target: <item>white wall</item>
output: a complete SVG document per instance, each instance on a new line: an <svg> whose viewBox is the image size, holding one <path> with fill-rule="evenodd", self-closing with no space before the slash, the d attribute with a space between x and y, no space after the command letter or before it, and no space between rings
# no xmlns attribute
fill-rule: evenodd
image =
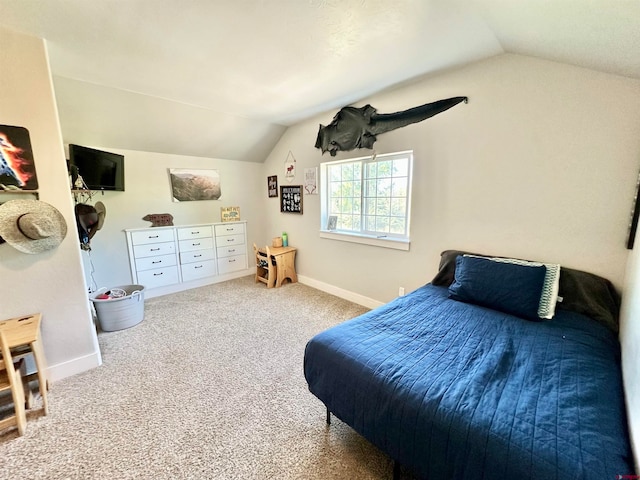
<svg viewBox="0 0 640 480"><path fill-rule="evenodd" d="M26 127L29 131L39 185L40 199L55 206L63 214L68 226L68 234L58 249L37 255L28 255L19 252L7 244L0 245L0 318L7 318L35 312L42 312L42 340L49 367L50 378L54 380L98 366L101 360L95 331L85 290L79 246L74 237L75 222L71 197L69 193L64 152L44 41L0 28L0 64L4 65L0 81L0 124Z"/></svg>
<svg viewBox="0 0 640 480"><path fill-rule="evenodd" d="M627 254L625 243L640 158L640 81L523 56L502 55L364 100L361 104L370 103L381 113L394 112L444 98L466 95L470 100L428 120L379 136L374 149L379 153L414 149L414 186L412 202L411 247L407 252L319 238L319 196L304 196L304 215L280 214L277 199L268 199L263 242L286 229L291 244L298 247L297 270L300 275L382 302L396 297L400 285L410 291L431 280L436 272L441 251L452 248L556 262L602 275L622 287ZM340 154L334 158L314 148L319 123L329 124L335 111L289 128L264 164L264 176L277 174L281 185L284 179L284 162L290 150L296 159L298 175L293 184L302 183L304 169L334 159L359 157L372 151L363 149Z"/></svg>
<svg viewBox="0 0 640 480"><path fill-rule="evenodd" d="M256 163L145 152L98 147L102 150L123 154L125 158L125 191L99 193L86 203L93 204L99 200L105 205L107 213L103 228L91 239L91 252L82 252L87 272L88 286L99 288L130 284L132 280L130 270L124 229L150 227L151 223L141 218L150 213L171 213L175 225L220 222L220 207L240 206L241 220L247 220L247 236L251 244L262 232L261 205L266 194L266 180L262 176L262 165ZM219 173L221 182L221 196L219 200L183 202L172 202L168 168L216 169Z"/></svg>

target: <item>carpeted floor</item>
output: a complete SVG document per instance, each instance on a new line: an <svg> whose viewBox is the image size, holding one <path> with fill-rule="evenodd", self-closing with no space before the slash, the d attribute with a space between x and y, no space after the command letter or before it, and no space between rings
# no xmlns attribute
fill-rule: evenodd
<svg viewBox="0 0 640 480"><path fill-rule="evenodd" d="M268 290L251 276L145 301L145 321L130 329L99 334L104 365L53 384L49 394L50 414L46 417L31 413L25 436L19 437L12 430L0 435L0 479L27 479L313 479L386 480L392 477L392 461L337 419L329 426L325 425L325 406L308 391L302 369L304 348L309 337L331 326L365 312L365 308L298 283Z"/></svg>

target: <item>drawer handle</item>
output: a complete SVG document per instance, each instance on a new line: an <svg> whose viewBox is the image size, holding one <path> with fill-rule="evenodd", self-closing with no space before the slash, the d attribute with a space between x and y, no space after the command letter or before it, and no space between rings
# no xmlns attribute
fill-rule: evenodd
<svg viewBox="0 0 640 480"><path fill-rule="evenodd" d="M163 275L163 272L159 272L161 273L155 273L152 275L157 276Z"/></svg>
<svg viewBox="0 0 640 480"><path fill-rule="evenodd" d="M227 239L227 242L233 242L236 240L234 239Z"/></svg>
<svg viewBox="0 0 640 480"><path fill-rule="evenodd" d="M228 228L225 230L230 231L234 231L234 228Z"/></svg>
<svg viewBox="0 0 640 480"><path fill-rule="evenodd" d="M235 249L228 249L228 253L234 253L235 251Z"/></svg>
<svg viewBox="0 0 640 480"><path fill-rule="evenodd" d="M162 263L162 261L160 260L156 261L152 261L152 264Z"/></svg>
<svg viewBox="0 0 640 480"><path fill-rule="evenodd" d="M159 238L159 235L156 235L152 236L148 236L149 239L158 238Z"/></svg>
<svg viewBox="0 0 640 480"><path fill-rule="evenodd" d="M201 244L199 243L192 243L192 246L198 246Z"/></svg>
<svg viewBox="0 0 640 480"><path fill-rule="evenodd" d="M195 266L194 269L195 269L203 268L203 265L197 265L199 266Z"/></svg>
<svg viewBox="0 0 640 480"><path fill-rule="evenodd" d="M160 250L160 248L151 248L150 251L156 251Z"/></svg>
<svg viewBox="0 0 640 480"><path fill-rule="evenodd" d="M235 259L231 259L230 258L229 263L235 262L237 260Z"/></svg>
<svg viewBox="0 0 640 480"><path fill-rule="evenodd" d="M197 258L198 258L202 256L202 254L197 254L199 255L195 255L192 257Z"/></svg>
<svg viewBox="0 0 640 480"><path fill-rule="evenodd" d="M191 233L192 235L201 233L198 231L192 231Z"/></svg>

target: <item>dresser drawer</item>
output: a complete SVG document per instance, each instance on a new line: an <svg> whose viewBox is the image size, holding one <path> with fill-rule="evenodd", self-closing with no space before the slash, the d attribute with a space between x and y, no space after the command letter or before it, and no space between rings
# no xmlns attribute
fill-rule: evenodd
<svg viewBox="0 0 640 480"><path fill-rule="evenodd" d="M243 233L238 235L227 235L219 237L216 237L216 243L218 248L228 247L235 245L244 245L245 240Z"/></svg>
<svg viewBox="0 0 640 480"><path fill-rule="evenodd" d="M136 268L138 272L146 270L160 268L164 267L173 266L177 264L175 253L170 255L166 255L145 257L138 258L135 260Z"/></svg>
<svg viewBox="0 0 640 480"><path fill-rule="evenodd" d="M215 233L216 237L224 235L229 235L244 234L244 223L235 223L232 224L215 225Z"/></svg>
<svg viewBox="0 0 640 480"><path fill-rule="evenodd" d="M242 254L218 259L218 270L219 274L228 273L241 270L247 268L247 258L246 254Z"/></svg>
<svg viewBox="0 0 640 480"><path fill-rule="evenodd" d="M197 238L212 237L213 233L212 227L206 225L204 226L197 226L186 228L180 228L177 230L178 240L185 240Z"/></svg>
<svg viewBox="0 0 640 480"><path fill-rule="evenodd" d="M174 236L173 229L160 229L158 230L149 230L132 232L131 237L133 245L140 245L154 243L170 242L174 241Z"/></svg>
<svg viewBox="0 0 640 480"><path fill-rule="evenodd" d="M216 275L216 264L214 260L207 260L207 261L191 263L187 264L181 266L182 274L183 281L188 281L192 280Z"/></svg>
<svg viewBox="0 0 640 480"><path fill-rule="evenodd" d="M196 250L209 249L214 249L214 242L212 237L208 237L206 238L201 238L186 240L181 240L179 243L179 248L180 252L187 252Z"/></svg>
<svg viewBox="0 0 640 480"><path fill-rule="evenodd" d="M214 249L207 249L205 250L199 250L184 252L180 252L180 263L183 264L197 262L202 262L206 260L214 260Z"/></svg>
<svg viewBox="0 0 640 480"><path fill-rule="evenodd" d="M171 242L163 243L155 243L143 245L134 245L133 249L134 251L134 256L136 259L144 257L166 255L170 254L175 253L175 242Z"/></svg>
<svg viewBox="0 0 640 480"><path fill-rule="evenodd" d="M244 245L235 245L234 244L227 246L222 246L217 248L217 258L222 258L236 255L245 254L246 252Z"/></svg>
<svg viewBox="0 0 640 480"><path fill-rule="evenodd" d="M143 271L137 273L138 282L146 288L151 288L179 283L178 268L177 266L167 267Z"/></svg>

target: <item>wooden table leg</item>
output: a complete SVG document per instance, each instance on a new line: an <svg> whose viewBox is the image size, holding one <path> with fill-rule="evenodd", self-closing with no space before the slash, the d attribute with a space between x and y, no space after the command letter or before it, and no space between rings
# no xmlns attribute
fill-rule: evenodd
<svg viewBox="0 0 640 480"><path fill-rule="evenodd" d="M42 349L41 343L37 340L30 344L37 369L39 388L40 393L42 398L44 414L48 415L48 405L47 392L49 388L46 370L47 370L47 364Z"/></svg>

